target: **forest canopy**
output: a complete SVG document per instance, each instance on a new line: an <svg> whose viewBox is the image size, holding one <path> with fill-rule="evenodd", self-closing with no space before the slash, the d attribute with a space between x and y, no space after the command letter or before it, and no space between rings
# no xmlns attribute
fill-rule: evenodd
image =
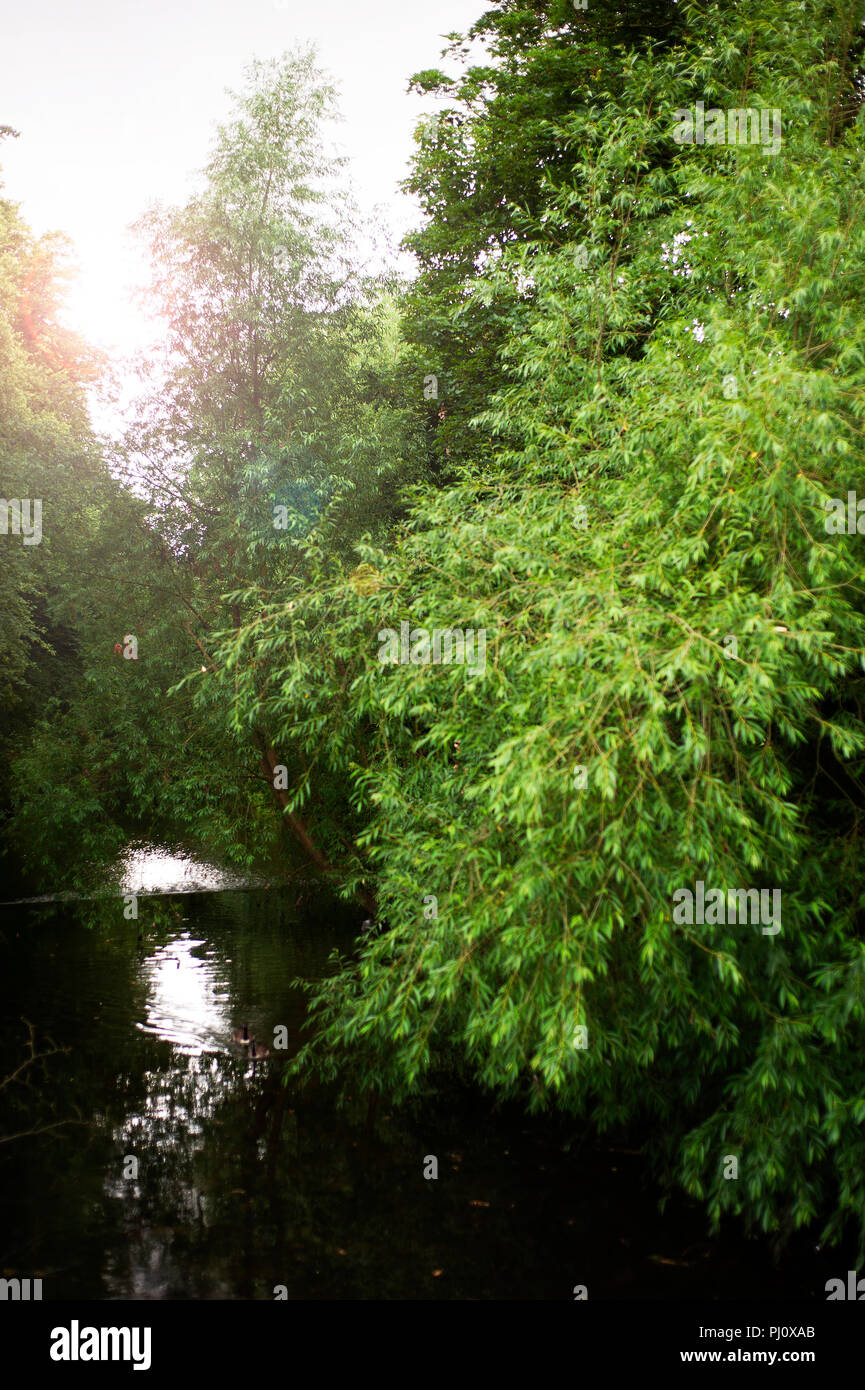
<svg viewBox="0 0 865 1390"><path fill-rule="evenodd" d="M311 53L253 66L205 169L202 189L182 207L150 210L139 226L153 263L152 299L170 327L122 443L108 446L89 425L85 392L102 366L57 320L63 250L31 234L12 203L0 200L0 477L4 499L42 498L42 543L4 533L0 612L4 861L33 879L82 888L134 832L181 837L236 865L268 862L318 876L368 917L354 952L310 990L311 1034L292 1071L409 1096L447 1072L534 1109L557 1107L597 1129L639 1129L658 1179L759 1230L865 1236L865 953L859 817L863 808L865 272L861 5L842 0L662 6L501 0L408 85L437 99L438 116L420 126L408 185L424 209L412 281L365 271L353 240L354 216L320 137L334 98Z"/></svg>

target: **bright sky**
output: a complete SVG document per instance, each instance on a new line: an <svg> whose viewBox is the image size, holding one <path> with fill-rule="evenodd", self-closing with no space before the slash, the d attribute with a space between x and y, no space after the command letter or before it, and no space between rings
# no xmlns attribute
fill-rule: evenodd
<svg viewBox="0 0 865 1390"><path fill-rule="evenodd" d="M412 72L439 65L446 32L463 31L490 6L483 0L366 0L157 0L0 0L0 120L22 133L0 145L3 195L21 204L22 213L37 233L60 229L72 238L81 272L70 293L68 320L96 344L125 352L144 345L151 330L130 299L130 288L145 277L129 226L152 202L184 202L209 151L213 126L229 112L225 88L241 89L243 67L253 58L268 59L298 45L315 44L320 65L338 88L344 122L334 129L335 142L348 157L358 200L367 211L380 204L395 240L419 219L415 206L396 189L413 147L413 130L421 113L436 110L435 99L405 93Z"/></svg>

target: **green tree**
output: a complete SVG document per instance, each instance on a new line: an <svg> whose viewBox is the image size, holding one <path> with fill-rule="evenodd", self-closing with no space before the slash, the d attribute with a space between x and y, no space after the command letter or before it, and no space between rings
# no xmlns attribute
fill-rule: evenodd
<svg viewBox="0 0 865 1390"><path fill-rule="evenodd" d="M89 562L101 512L117 494L89 424L84 391L102 371L103 361L58 321L66 271L64 239L56 236L34 237L14 205L4 198L0 202L0 493L3 499L0 546L0 815L7 823L17 803L16 763L49 705L65 708L74 693L81 671L77 624L91 606ZM49 776L57 745L53 731L34 742L35 757ZM14 534L15 512L25 502L31 535Z"/></svg>
<svg viewBox="0 0 865 1390"><path fill-rule="evenodd" d="M406 242L416 255L420 272L406 299L405 333L414 350L417 383L426 372L439 375L438 403L429 407L440 465L447 471L459 462L479 466L489 453L489 437L471 429L471 422L503 378L500 356L505 341L518 328L526 307L520 283L514 274L493 303L472 294L474 284L516 247L536 250L582 239L583 201L575 201L565 226L552 209L558 187L579 188L580 144L563 136L563 125L575 111L583 115L582 131L602 130L606 108L620 101L626 76L621 52L663 51L689 24L681 7L640 3L623 6L600 0L579 11L567 0L504 0L483 14L465 35L453 34L443 55L449 71L430 69L414 74L409 89L435 96L440 104L436 125L419 127L417 155L405 187L418 197L428 220ZM474 61L478 45L486 49L486 62ZM503 263L517 268L510 255Z"/></svg>
<svg viewBox="0 0 865 1390"><path fill-rule="evenodd" d="M263 780L302 858L325 873L345 841L343 819L352 815L343 786L319 779L290 736L280 741L271 726L267 702L282 676L260 647L253 681L260 696L253 723L233 718L234 677L221 645L226 635L257 619L264 603L303 574L323 540L348 568L356 561L352 543L365 529L384 534L398 510L396 495L406 478L425 471L406 455L416 427L402 392L396 330L396 285L365 276L355 263L352 205L339 181L341 161L327 159L320 123L333 112L333 95L308 52L252 67L229 124L220 129L201 192L180 209L154 211L141 223L153 257L155 302L169 324L164 360L153 364L155 388L143 402L125 448L127 478L145 497L197 652L196 673L182 683L194 687L195 708L233 745L247 778ZM308 826L300 802L314 798L316 826ZM301 798L289 806L288 788L301 787Z"/></svg>
<svg viewBox="0 0 865 1390"><path fill-rule="evenodd" d="M214 761L231 767L230 739L222 745L193 708L190 696L169 698L168 689L187 668L194 646L181 620L182 607L166 573L163 541L149 524L146 503L111 476L105 454L90 425L85 392L104 374L105 362L58 322L66 271L62 237L34 238L12 203L0 200L0 491L5 499L27 499L41 506L42 536L32 545L5 530L0 536L0 684L0 808L7 851L4 878L21 870L45 887L85 886L133 833L184 833L210 842L228 857L238 856L238 827L248 826L248 839L266 842L266 827L249 823L254 807L239 769L222 788L212 776ZM126 634L141 644L137 661L123 659Z"/></svg>
<svg viewBox="0 0 865 1390"><path fill-rule="evenodd" d="M295 1069L362 1078L404 1095L447 1064L499 1093L582 1114L597 1127L645 1123L657 1173L704 1198L713 1221L728 1211L765 1230L788 1232L819 1217L826 1240L850 1226L865 1238L862 1148L865 1018L861 859L863 614L859 536L827 533L827 506L862 477L862 125L856 95L861 13L849 5L767 5L755 22L725 6L683 6L683 41L663 53L620 53L620 83L601 108L563 115L553 136L575 152L573 171L549 197L559 241L514 242L471 292L493 307L517 274L532 280L503 354L508 376L479 421L504 447L443 491L421 486L397 546L364 554L382 575L378 592L359 595L303 586L237 635L238 701L250 717L256 649L282 650L283 685L268 706L272 722L341 765L368 823L357 841L376 869L382 930L312 994L316 1033ZM409 617L413 625L485 628L487 668L379 664L377 633ZM675 112L695 102L782 111L782 150L675 144ZM677 895L701 881L728 894L758 886L781 892L781 931L731 919L700 924L673 920ZM311 681L310 632L330 657ZM739 1157L739 1180L725 1178L726 1155Z"/></svg>

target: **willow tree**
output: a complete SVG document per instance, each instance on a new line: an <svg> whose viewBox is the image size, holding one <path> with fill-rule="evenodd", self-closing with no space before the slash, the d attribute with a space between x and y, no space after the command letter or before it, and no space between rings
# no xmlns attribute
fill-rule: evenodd
<svg viewBox="0 0 865 1390"><path fill-rule="evenodd" d="M600 113L604 103L619 100L625 76L620 52L662 51L690 27L682 6L595 0L583 9L566 0L498 0L463 34L449 34L441 65L414 73L409 88L434 100L434 120L420 123L417 138L418 149L405 187L416 196L425 214L423 225L406 239L418 262L418 274L408 293L405 331L419 378L431 372L438 376L437 404L431 410L440 465L445 474L458 462L478 466L485 441L470 429L470 418L484 406L501 373L500 353L514 325L513 300L482 301L469 290L489 265L517 248L559 244L560 228L551 210L550 193L560 183L573 188L580 161L579 146L561 138L561 123L576 111L590 119ZM570 239L578 240L579 209L572 216Z"/></svg>
<svg viewBox="0 0 865 1390"><path fill-rule="evenodd" d="M470 288L479 301L510 304L514 326L478 434L498 441L496 457L443 491L420 488L398 546L364 553L377 582L359 593L325 560L314 592L298 584L235 641L238 705L250 718L257 646L281 652L285 676L269 716L307 748L318 743L351 782L367 828L358 840L377 872L381 929L313 993L314 1035L295 1068L362 1078L404 1096L448 1064L493 1091L579 1114L596 1127L645 1126L647 1158L659 1175L703 1198L714 1221L727 1212L782 1234L818 1218L829 1241L850 1225L864 1237L865 1005L861 847L865 622L856 488L863 488L863 174L856 56L861 15L847 4L804 5L794 19L770 0L752 24L739 8L681 5L691 39L659 55L622 52L618 85L556 123L556 140L576 153L572 175L551 191L548 215L557 231L514 246ZM486 629L486 667L380 662L378 633L409 625ZM681 143L673 133L699 100L708 108L781 111L782 146Z"/></svg>

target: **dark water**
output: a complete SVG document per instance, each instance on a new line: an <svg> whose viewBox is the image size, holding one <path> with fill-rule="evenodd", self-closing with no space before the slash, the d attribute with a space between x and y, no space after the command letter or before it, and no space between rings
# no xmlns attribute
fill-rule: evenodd
<svg viewBox="0 0 865 1390"><path fill-rule="evenodd" d="M298 1047L305 1005L292 979L321 977L333 946L350 951L358 915L320 899L297 903L298 891L247 889L141 898L138 921L124 921L122 902L0 907L0 1079L26 1059L30 1023L37 1051L68 1049L38 1060L0 1090L0 1135L41 1131L0 1145L0 1274L43 1278L43 1299L272 1299L277 1285L292 1299L572 1299L574 1285L585 1284L591 1298L824 1297L824 1281L842 1267L837 1255L826 1261L802 1241L776 1267L767 1241L745 1241L736 1231L709 1242L699 1208L676 1200L661 1215L641 1158L623 1141L592 1144L577 1126L495 1109L490 1098L458 1089L398 1112L357 1097L344 1111L321 1089L285 1088L280 1060ZM285 1025L290 1048L253 1068L230 1034L243 1021L273 1048L273 1028ZM423 1178L425 1156L438 1157L438 1180Z"/></svg>

